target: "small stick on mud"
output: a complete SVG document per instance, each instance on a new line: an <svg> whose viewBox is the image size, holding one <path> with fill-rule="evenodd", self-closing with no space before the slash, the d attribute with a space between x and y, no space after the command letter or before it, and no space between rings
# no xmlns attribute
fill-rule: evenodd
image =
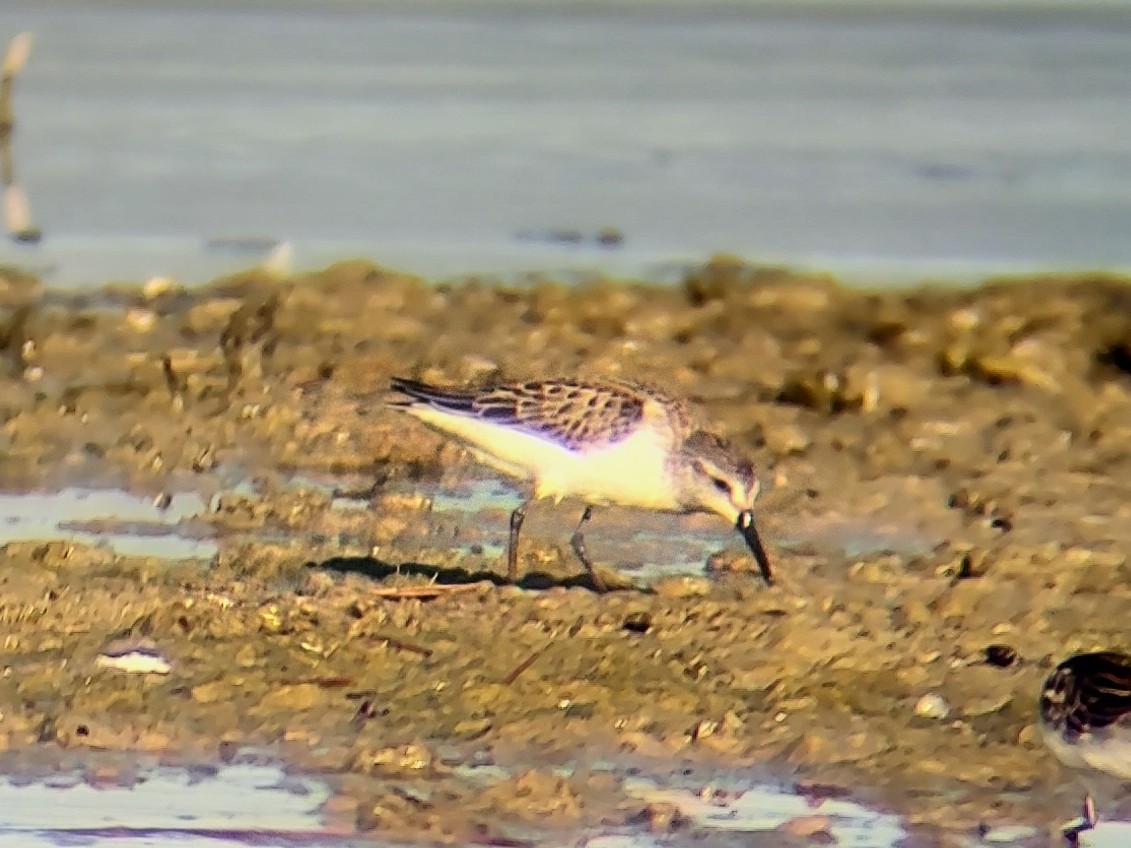
<svg viewBox="0 0 1131 848"><path fill-rule="evenodd" d="M351 721L351 725L357 730L360 730L368 720L378 715L378 711L374 707L371 699L365 698L359 705Z"/></svg>
<svg viewBox="0 0 1131 848"><path fill-rule="evenodd" d="M182 389L182 384L175 370L170 356L166 354L162 356L162 369L166 385L171 397L175 400L181 395Z"/></svg>
<svg viewBox="0 0 1131 848"><path fill-rule="evenodd" d="M512 685L522 673L526 670L551 646L547 644L530 655L503 679L502 683L506 686Z"/></svg>
<svg viewBox="0 0 1131 848"><path fill-rule="evenodd" d="M389 636L381 634L370 635L370 640L386 643L389 647L406 652L420 655L426 658L430 658L433 654L433 650L429 648L411 643Z"/></svg>
<svg viewBox="0 0 1131 848"><path fill-rule="evenodd" d="M461 584L448 584L442 585L432 584L425 586L414 586L391 588L377 588L370 590L370 595L381 598L427 599L449 594L453 594L478 590L486 585L486 581L480 581L475 583Z"/></svg>
<svg viewBox="0 0 1131 848"><path fill-rule="evenodd" d="M288 685L299 685L310 684L322 689L335 689L348 687L354 685L354 679L349 677L341 676L335 676L333 677L307 678L298 680L293 683L288 682Z"/></svg>

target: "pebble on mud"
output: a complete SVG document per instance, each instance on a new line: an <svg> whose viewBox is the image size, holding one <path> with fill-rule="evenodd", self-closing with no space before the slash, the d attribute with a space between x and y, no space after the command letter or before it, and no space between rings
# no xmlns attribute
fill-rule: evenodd
<svg viewBox="0 0 1131 848"><path fill-rule="evenodd" d="M934 720L944 720L949 716L950 708L946 701L939 694L929 693L920 697L914 707L915 715L922 718Z"/></svg>
<svg viewBox="0 0 1131 848"><path fill-rule="evenodd" d="M837 841L832 831L832 817L825 815L815 814L792 817L778 828L780 832L794 836L808 839L813 844L833 844Z"/></svg>
<svg viewBox="0 0 1131 848"><path fill-rule="evenodd" d="M652 591L657 595L668 598L685 598L702 597L710 594L712 587L711 581L707 578L688 575L679 575L657 579L652 584Z"/></svg>
<svg viewBox="0 0 1131 848"><path fill-rule="evenodd" d="M649 832L655 834L672 833L686 828L692 824L693 820L686 815L677 805L669 802L653 802L629 818L629 823L643 827Z"/></svg>
<svg viewBox="0 0 1131 848"><path fill-rule="evenodd" d="M111 669L130 673L168 675L172 670L174 665L152 640L135 640L129 639L110 642L101 649L95 659L95 665L101 668Z"/></svg>
<svg viewBox="0 0 1131 848"><path fill-rule="evenodd" d="M130 308L126 314L126 322L135 332L142 333L147 333L152 330L156 322L156 315L152 310L140 308Z"/></svg>

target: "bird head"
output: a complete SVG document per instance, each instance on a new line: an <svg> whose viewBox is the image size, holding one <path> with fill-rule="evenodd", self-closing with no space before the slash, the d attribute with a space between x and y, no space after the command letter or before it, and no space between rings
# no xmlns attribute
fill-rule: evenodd
<svg viewBox="0 0 1131 848"><path fill-rule="evenodd" d="M766 582L772 583L772 571L755 525L753 507L760 490L760 482L750 462L729 444L715 435L697 430L687 438L681 450L681 474L680 487L684 504L690 510L713 512L730 522L742 535L755 558Z"/></svg>

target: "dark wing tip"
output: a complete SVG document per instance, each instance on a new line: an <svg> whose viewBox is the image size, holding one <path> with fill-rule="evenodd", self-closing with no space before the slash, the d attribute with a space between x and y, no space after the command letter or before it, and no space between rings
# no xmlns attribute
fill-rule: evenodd
<svg viewBox="0 0 1131 848"><path fill-rule="evenodd" d="M436 409L463 415L474 414L478 393L474 391L466 391L441 387L413 379L392 376L390 380L390 390L404 394L408 399L396 398L386 401L392 408L409 409L422 405L430 406Z"/></svg>
<svg viewBox="0 0 1131 848"><path fill-rule="evenodd" d="M389 384L389 391L398 392L408 397L396 397L386 398L385 402L386 406L396 409L406 409L411 407L418 401L425 399L426 395L427 385L418 381L406 378L392 377Z"/></svg>
<svg viewBox="0 0 1131 848"><path fill-rule="evenodd" d="M427 392L431 387L427 384L413 379L393 376L390 380L390 390L402 392L410 395L414 394Z"/></svg>

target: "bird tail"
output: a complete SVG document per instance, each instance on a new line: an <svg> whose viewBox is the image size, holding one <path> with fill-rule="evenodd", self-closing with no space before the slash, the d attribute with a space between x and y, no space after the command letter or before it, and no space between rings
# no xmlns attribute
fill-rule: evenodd
<svg viewBox="0 0 1131 848"><path fill-rule="evenodd" d="M391 408L409 410L425 406L445 412L466 415L473 415L476 396L474 392L447 389L411 379L395 377L390 382L390 390L403 394L407 397L389 399L386 403Z"/></svg>

